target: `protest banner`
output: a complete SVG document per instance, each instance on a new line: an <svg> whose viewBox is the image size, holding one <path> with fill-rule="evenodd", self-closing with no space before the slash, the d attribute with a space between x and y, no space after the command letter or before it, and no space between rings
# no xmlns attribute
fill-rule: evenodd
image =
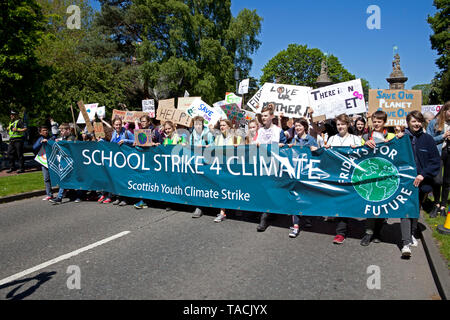
<svg viewBox="0 0 450 320"><path fill-rule="evenodd" d="M40 164L47 168L48 168L46 153L44 146L42 146L39 151L35 158L33 159L36 161Z"/></svg>
<svg viewBox="0 0 450 320"><path fill-rule="evenodd" d="M201 97L180 97L178 98L177 109L180 110L186 111L191 105L195 100L200 99L201 101Z"/></svg>
<svg viewBox="0 0 450 320"><path fill-rule="evenodd" d="M249 79L243 79L239 84L238 94L242 94L240 95L246 94L248 93L249 83Z"/></svg>
<svg viewBox="0 0 450 320"><path fill-rule="evenodd" d="M112 120L113 120L117 117L123 120L121 121L123 122L125 118L125 115L127 111L121 110L113 109Z"/></svg>
<svg viewBox="0 0 450 320"><path fill-rule="evenodd" d="M169 99L159 100L158 103L158 108L164 108L166 107L171 108L175 108L175 99L173 98Z"/></svg>
<svg viewBox="0 0 450 320"><path fill-rule="evenodd" d="M133 111L125 111L125 115L123 121L123 122L127 123L125 122L134 122L135 116L135 112Z"/></svg>
<svg viewBox="0 0 450 320"><path fill-rule="evenodd" d="M95 110L97 106L89 105L88 106L90 107L90 111L89 115L88 113L83 102L84 101L78 101L78 103L77 104L80 110L80 113L84 119L84 123L86 123L86 126L89 133L93 133L94 131L93 127L91 123L95 118ZM80 122L76 121L78 122L76 123L82 123ZM91 118L91 114L92 116L92 121ZM95 104L93 105L97 105L99 104Z"/></svg>
<svg viewBox="0 0 450 320"><path fill-rule="evenodd" d="M262 93L268 85L264 84L255 94L247 103L247 106L254 111L254 112L259 113L261 109L260 104L259 106Z"/></svg>
<svg viewBox="0 0 450 320"><path fill-rule="evenodd" d="M442 105L422 105L421 110L422 114L426 112L430 112L434 114L436 116L438 112L439 112L442 107Z"/></svg>
<svg viewBox="0 0 450 320"><path fill-rule="evenodd" d="M335 84L315 89L309 91L309 105L314 111L313 116L317 117L325 115L326 119L334 118L338 115L342 114L346 114L350 115L367 112L366 104L364 98L362 85L360 79L358 79Z"/></svg>
<svg viewBox="0 0 450 320"><path fill-rule="evenodd" d="M105 133L104 129L103 124L102 122L94 122L94 129L95 137L98 138L105 138Z"/></svg>
<svg viewBox="0 0 450 320"><path fill-rule="evenodd" d="M142 100L142 111L147 113L150 117L151 118L155 118L155 107L154 100L152 99L148 99L146 100Z"/></svg>
<svg viewBox="0 0 450 320"><path fill-rule="evenodd" d="M133 111L133 122L135 121L140 122L140 118L144 116L149 115L149 113L148 112L140 111Z"/></svg>
<svg viewBox="0 0 450 320"><path fill-rule="evenodd" d="M200 99L196 99L186 111L189 116L193 118L196 116L200 116L204 118L204 124L207 126L211 125L215 125L219 120L226 116L220 108L212 107L210 106Z"/></svg>
<svg viewBox="0 0 450 320"><path fill-rule="evenodd" d="M225 114L230 121L234 124L239 123L243 120L245 116L245 112L240 109L235 103L230 103L232 104L226 104L221 106L222 109Z"/></svg>
<svg viewBox="0 0 450 320"><path fill-rule="evenodd" d="M98 107L96 113L98 117L98 118L102 119L105 118L106 113L105 106L100 106L102 107Z"/></svg>
<svg viewBox="0 0 450 320"><path fill-rule="evenodd" d="M97 111L98 103L93 103L95 104L83 104L85 112L88 117L84 117L83 112L81 109L76 123L79 124L85 124L86 122L86 119L90 119L87 122L90 122L95 120L95 116Z"/></svg>
<svg viewBox="0 0 450 320"><path fill-rule="evenodd" d="M374 89L369 91L369 112L372 113L378 110L386 111L388 118L386 125L384 126L395 126L399 125L407 127L406 118L407 114L414 110L421 112L422 100L422 90L390 90Z"/></svg>
<svg viewBox="0 0 450 320"><path fill-rule="evenodd" d="M309 96L308 94L311 89L310 87L298 86L281 84L265 83L261 92L261 96L258 100L258 106L260 107L255 110L256 113L261 113L262 108L266 106L270 103L273 103L275 107L275 115L277 115L281 112L287 117L297 118L304 117L306 114L307 108L309 104Z"/></svg>
<svg viewBox="0 0 450 320"><path fill-rule="evenodd" d="M225 96L225 100L227 104L236 104L238 107L240 109L242 105L242 97L237 96L236 94L227 92Z"/></svg>
<svg viewBox="0 0 450 320"><path fill-rule="evenodd" d="M150 129L135 129L134 131L135 143L137 146L141 146L146 147L151 146L152 140L152 130Z"/></svg>
<svg viewBox="0 0 450 320"><path fill-rule="evenodd" d="M168 107L159 107L157 111L157 120L158 120L162 121L160 122L171 121L176 124L182 125L188 127L190 127L192 123L192 119L188 114L188 113L174 108Z"/></svg>
<svg viewBox="0 0 450 320"><path fill-rule="evenodd" d="M235 148L223 147L197 148L193 146L159 146L142 150L112 143L101 144L94 142L75 143L70 141L50 142L45 145L52 186L58 185L64 189L104 190L120 196L149 199L207 207L310 216L327 216L361 218L417 218L419 214L418 189L413 184L417 174L410 139L394 139L373 149L366 147L337 147L316 152L298 146L278 148L278 144L257 146L253 145L239 146ZM265 186L260 189L253 186Z"/></svg>

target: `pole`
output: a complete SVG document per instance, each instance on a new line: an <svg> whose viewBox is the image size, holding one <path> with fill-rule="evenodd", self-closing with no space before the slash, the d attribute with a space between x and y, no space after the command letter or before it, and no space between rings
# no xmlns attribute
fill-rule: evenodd
<svg viewBox="0 0 450 320"><path fill-rule="evenodd" d="M78 137L78 132L77 134L76 124L75 120L74 113L72 105L70 105L72 115L74 127L75 135L75 137L79 138Z"/></svg>

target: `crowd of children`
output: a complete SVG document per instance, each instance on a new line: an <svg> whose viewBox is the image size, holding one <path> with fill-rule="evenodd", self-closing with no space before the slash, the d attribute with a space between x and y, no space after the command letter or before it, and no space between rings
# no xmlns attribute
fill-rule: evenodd
<svg viewBox="0 0 450 320"><path fill-rule="evenodd" d="M145 147L135 146L134 129L151 129L151 146L163 145L224 146L237 146L243 144L277 144L281 147L299 146L309 148L313 151L319 148L350 147L366 146L373 149L377 144L394 139L410 139L417 169L417 174L413 185L419 189L419 201L421 205L432 192L434 201L430 216L445 215L450 185L450 162L448 154L450 147L450 100L441 109L435 118L423 115L417 111L410 112L406 117L407 127L386 128L387 116L382 110L366 116L350 116L342 114L333 119L317 122L312 121L312 111L306 118L288 119L281 114L275 117L273 104L265 106L258 118L249 122L243 131L227 119L219 121L215 128L204 126L204 118L198 117L193 118L193 126L187 130L182 130L170 121L156 127L149 116L142 116L139 121L124 124L120 118L113 119L111 123L102 120L105 125L105 138L97 138L86 131L81 134L81 140L100 140L133 146L140 150ZM417 219L401 218L402 248L402 256L411 256L411 246L416 246ZM51 135L47 126L40 127L40 136L33 147L36 153L49 139L62 140L76 140L75 136L68 124L63 123L59 127L60 135L56 138ZM386 219L366 219L365 233L360 244L366 246L373 242L379 242L382 228ZM60 187L57 197L52 195L48 168L42 167L47 196L43 199L56 204L61 203L66 191ZM131 199L114 195L108 192L101 192L95 199L100 203L124 206L130 204ZM336 218L336 235L332 241L336 244L342 244L345 239L350 218ZM300 233L300 217L293 214L289 237L294 238ZM274 214L262 213L257 228L259 232L265 231ZM219 223L227 218L227 211L222 208L214 221ZM148 204L143 199L133 205L137 209L148 208ZM196 208L191 217L198 218L204 214L202 208ZM86 192L77 190L75 202L79 202L85 196ZM305 227L311 227L311 220L305 217ZM329 222L335 219L324 217Z"/></svg>

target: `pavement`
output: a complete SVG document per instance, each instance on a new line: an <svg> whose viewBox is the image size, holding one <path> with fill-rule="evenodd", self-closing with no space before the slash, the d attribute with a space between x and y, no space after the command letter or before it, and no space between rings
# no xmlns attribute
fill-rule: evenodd
<svg viewBox="0 0 450 320"><path fill-rule="evenodd" d="M255 232L259 215L245 211L240 217L232 213L221 223L213 223L217 209L210 209L199 219L190 218L194 207L173 205L171 211L166 211L165 204L154 202L149 209L136 210L132 206L120 207L89 202L73 203L65 199L62 205L52 205L38 197L0 204L0 299L13 300L17 299L72 300L98 299L205 300L302 300L306 299L323 300L440 300L440 290L436 284L422 239L409 260L401 259L399 219L391 219L382 232L383 242L365 247L359 245L363 230L363 221L353 220L350 225L350 233L342 246L332 244L335 224L314 217L312 229L302 229L297 239L288 238L290 220L288 216L278 215L266 232Z"/></svg>

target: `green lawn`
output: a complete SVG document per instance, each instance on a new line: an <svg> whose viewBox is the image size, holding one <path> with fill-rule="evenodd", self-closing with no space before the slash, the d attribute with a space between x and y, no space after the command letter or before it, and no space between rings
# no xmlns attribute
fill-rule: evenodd
<svg viewBox="0 0 450 320"><path fill-rule="evenodd" d="M27 192L38 190L45 190L42 171L38 171L36 172L27 173L15 175L0 178L0 197L22 193Z"/></svg>
<svg viewBox="0 0 450 320"><path fill-rule="evenodd" d="M429 226L433 231L432 234L435 239L437 242L440 249L441 254L446 258L448 267L450 270L450 235L448 235L440 234L437 230L437 226L440 225L444 225L446 219L445 217L441 217L439 216L435 218L431 218L430 219L429 214L425 213L424 215L424 219Z"/></svg>

